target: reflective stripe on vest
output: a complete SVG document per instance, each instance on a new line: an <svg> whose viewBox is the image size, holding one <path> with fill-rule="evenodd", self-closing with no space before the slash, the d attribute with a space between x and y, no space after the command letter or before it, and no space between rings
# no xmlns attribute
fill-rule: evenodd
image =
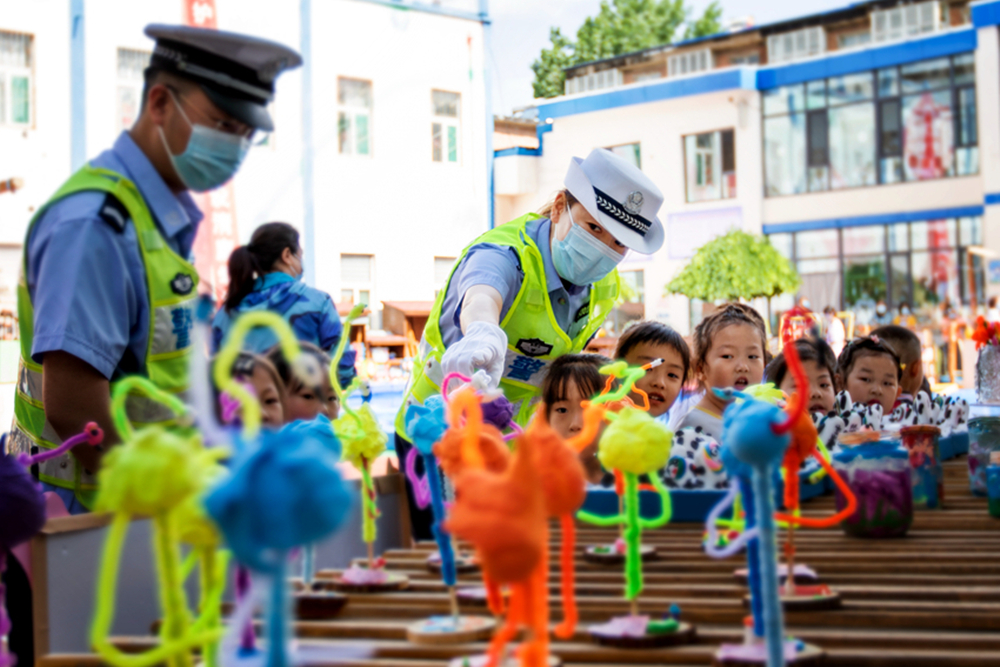
<svg viewBox="0 0 1000 667"><path fill-rule="evenodd" d="M473 245L487 243L513 248L518 254L524 276L521 287L500 326L509 338L503 376L500 385L507 399L516 405L515 420L523 426L528 422L540 397L542 381L549 363L563 354L580 352L600 327L614 306L620 286L617 270L591 286L588 319L582 330L572 340L560 327L553 311L546 283L544 262L540 250L526 231L527 224L540 216L529 214L484 233L471 243L457 260L448 281L449 286L454 273ZM441 310L448 290L447 285L437 296L422 337L408 387L395 424L397 433L405 438L405 411L409 405L422 402L432 394L439 392L443 376L440 361L445 350L440 331Z"/></svg>
<svg viewBox="0 0 1000 667"><path fill-rule="evenodd" d="M188 359L198 278L195 268L171 249L156 227L148 207L134 184L119 173L87 165L74 174L33 217L26 234L18 292L18 306L21 353L15 402L15 414L10 443L10 452L31 452L32 448L47 449L58 447L61 440L45 417L42 390L42 367L31 360L33 333L33 307L26 283L28 241L35 225L49 205L67 196L84 191L99 191L111 194L125 207L134 226L146 275L146 292L150 308L149 331L145 362L147 376L161 389L174 393L185 392L188 381ZM96 477L83 469L69 453L39 464L39 478L45 482L73 490L87 507L96 487ZM126 407L130 419L137 424L164 423L174 417L166 407L141 395L129 395Z"/></svg>

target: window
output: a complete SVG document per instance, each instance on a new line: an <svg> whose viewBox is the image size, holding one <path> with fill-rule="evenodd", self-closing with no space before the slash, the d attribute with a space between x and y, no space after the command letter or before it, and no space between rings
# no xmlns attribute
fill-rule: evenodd
<svg viewBox="0 0 1000 667"><path fill-rule="evenodd" d="M837 189L875 185L877 181L875 166L875 110L873 104L856 104L842 107L829 108L829 123L830 189Z"/></svg>
<svg viewBox="0 0 1000 667"><path fill-rule="evenodd" d="M982 221L980 217L957 218L808 231L770 235L772 245L796 264L803 281L800 293L819 307L826 305L851 308L856 312L858 325L871 325L874 321L875 302L883 298L894 312L905 301L920 318L930 318L933 308L947 299L955 303L983 303L986 270L977 249L982 243Z"/></svg>
<svg viewBox="0 0 1000 667"><path fill-rule="evenodd" d="M939 3L935 0L924 2L899 6L884 10L878 9L872 9L872 41L877 43L897 40L938 30L941 25L941 13L938 7Z"/></svg>
<svg viewBox="0 0 1000 667"><path fill-rule="evenodd" d="M765 181L765 196L774 196L968 175L979 173L979 160L974 62L972 53L940 58L772 89L763 92Z"/></svg>
<svg viewBox="0 0 1000 667"><path fill-rule="evenodd" d="M712 69L712 56L710 48L674 55L668 57L668 76L678 76Z"/></svg>
<svg viewBox="0 0 1000 667"><path fill-rule="evenodd" d="M871 33L867 31L860 32L838 35L838 49L847 49L867 44L871 42Z"/></svg>
<svg viewBox="0 0 1000 667"><path fill-rule="evenodd" d="M461 100L461 94L435 90L432 93L432 161L437 162L457 163L459 159L460 104Z"/></svg>
<svg viewBox="0 0 1000 667"><path fill-rule="evenodd" d="M342 254L340 258L341 262L341 302L360 303L371 305L371 294L373 283L374 265L374 256L370 255L350 254Z"/></svg>
<svg viewBox="0 0 1000 667"><path fill-rule="evenodd" d="M736 65L743 65L760 64L760 53L751 53L749 54L744 54L731 56L729 59L729 63L731 66Z"/></svg>
<svg viewBox="0 0 1000 667"><path fill-rule="evenodd" d="M151 57L151 52L124 48L118 48L117 53L117 107L116 128L119 133L131 128L140 111L143 85L143 72L148 65Z"/></svg>
<svg viewBox="0 0 1000 667"><path fill-rule="evenodd" d="M33 35L4 31L0 31L0 125L9 125L24 126L31 125L33 121L32 95L33 91Z"/></svg>
<svg viewBox="0 0 1000 667"><path fill-rule="evenodd" d="M768 58L769 63L787 62L825 53L826 41L825 29L821 26L814 26L786 33L769 36L767 40Z"/></svg>
<svg viewBox="0 0 1000 667"><path fill-rule="evenodd" d="M764 119L765 165L765 190L767 196L798 194L806 191L806 121L804 113L796 113Z"/></svg>
<svg viewBox="0 0 1000 667"><path fill-rule="evenodd" d="M372 83L369 81L340 77L338 81L338 135L339 153L348 155L371 156Z"/></svg>
<svg viewBox="0 0 1000 667"><path fill-rule="evenodd" d="M732 198L736 196L736 186L734 130L730 129L720 131L684 136L687 202L694 202Z"/></svg>
<svg viewBox="0 0 1000 667"><path fill-rule="evenodd" d="M608 69L597 72L582 75L567 79L565 84L566 94L573 94L616 87L622 85L623 79L621 71L617 69ZM653 73L653 76L639 75L648 78L661 78L660 73ZM637 81L644 79L637 77Z"/></svg>
<svg viewBox="0 0 1000 667"><path fill-rule="evenodd" d="M633 165L637 168L641 169L641 149L639 143L629 144L607 147L611 152L623 158Z"/></svg>

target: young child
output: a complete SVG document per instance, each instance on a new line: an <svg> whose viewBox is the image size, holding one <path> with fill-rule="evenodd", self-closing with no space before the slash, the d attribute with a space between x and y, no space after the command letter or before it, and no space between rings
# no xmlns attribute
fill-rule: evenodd
<svg viewBox="0 0 1000 667"><path fill-rule="evenodd" d="M674 404L690 371L690 352L687 344L678 332L666 325L655 321L644 321L627 328L619 340L615 353L615 359L624 360L631 366L642 366L660 358L664 362L655 368L648 370L645 376L636 382L635 386L648 394L650 406L649 414L655 418L665 415ZM637 405L643 405L642 399L635 391L628 396Z"/></svg>
<svg viewBox="0 0 1000 667"><path fill-rule="evenodd" d="M332 361L329 355L317 346L309 342L299 341L302 352L315 358L322 372L322 383L318 386L308 386L294 373L291 366L285 358L280 345L269 350L268 356L287 388L286 409L286 422L298 420L311 420L321 414L331 421L338 417L340 408L339 400L329 378L329 371Z"/></svg>
<svg viewBox="0 0 1000 667"><path fill-rule="evenodd" d="M558 358L549 365L542 387L542 399L546 407L546 418L555 432L565 439L576 436L584 427L582 402L600 394L605 382L605 376L600 375L599 369L612 361L601 355L593 354L569 354ZM588 481L592 483L599 483L605 473L596 457L597 446L603 426L594 439L580 454Z"/></svg>
<svg viewBox="0 0 1000 667"><path fill-rule="evenodd" d="M701 321L695 329L695 355L693 361L693 370L706 393L695 408L680 422L679 428L691 427L717 441L721 441L722 427L722 414L727 405L725 401L715 395L712 388L731 388L743 390L762 381L767 355L766 331L763 319L755 310L744 304L732 303L724 306Z"/></svg>
<svg viewBox="0 0 1000 667"><path fill-rule="evenodd" d="M874 403L881 407L881 414L887 416L891 414L895 403L900 394L900 380L903 373L896 351L888 344L875 335L854 339L842 352L839 359L836 380L837 387L848 394L853 405L866 406Z"/></svg>
<svg viewBox="0 0 1000 667"><path fill-rule="evenodd" d="M260 405L262 426L273 428L279 428L285 421L285 407L286 395L285 384L274 366L267 358L251 353L241 352L234 363L231 371L232 377L250 386Z"/></svg>
<svg viewBox="0 0 1000 667"><path fill-rule="evenodd" d="M808 409L811 414L821 413L825 415L834 409L836 395L834 381L836 374L837 361L831 348L825 341L819 339L811 340L800 339L794 343L809 382ZM772 383L789 396L796 391L795 378L789 371L787 362L783 353L775 357L765 370L765 381Z"/></svg>
<svg viewBox="0 0 1000 667"><path fill-rule="evenodd" d="M902 326L894 325L887 325L874 330L871 334L889 345L899 356L900 368L902 372L900 380L900 392L899 401L912 404L922 387L924 380L922 360L922 348L920 339L916 333Z"/></svg>

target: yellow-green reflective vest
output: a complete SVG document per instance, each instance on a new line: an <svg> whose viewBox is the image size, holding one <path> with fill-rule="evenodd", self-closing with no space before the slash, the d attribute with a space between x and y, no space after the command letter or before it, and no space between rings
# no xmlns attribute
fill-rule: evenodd
<svg viewBox="0 0 1000 667"><path fill-rule="evenodd" d="M57 448L62 441L47 420L43 403L43 368L31 359L33 332L33 307L27 285L27 248L32 230L48 206L67 196L85 191L99 191L111 194L125 207L134 225L145 270L147 295L150 311L149 332L145 361L146 375L161 389L174 393L182 393L188 387L188 367L195 300L197 296L198 275L194 267L171 249L157 228L146 204L135 185L121 174L87 165L74 174L33 217L25 239L18 291L18 310L21 353L15 399L15 414L9 445L10 451L31 453L33 446L43 450ZM69 452L39 464L39 478L44 482L72 490L83 505L90 508L96 489L96 475L85 470ZM131 395L127 404L128 417L138 425L169 422L172 416L167 408L143 396Z"/></svg>
<svg viewBox="0 0 1000 667"><path fill-rule="evenodd" d="M581 352L588 341L601 326L612 309L619 294L620 282L617 270L591 286L588 319L582 330L572 340L559 325L551 306L542 255L534 240L526 232L526 225L540 216L529 214L490 230L474 240L457 260L448 281L449 286L455 270L473 245L487 243L513 248L519 256L524 278L514 301L500 325L509 339L503 376L499 384L505 395L515 406L515 421L524 426L531 416L541 394L541 385L549 363L562 355ZM438 293L425 328L409 385L396 420L396 433L406 438L404 418L407 407L439 392L443 376L440 361L445 351L440 328L441 309L448 290L447 286Z"/></svg>

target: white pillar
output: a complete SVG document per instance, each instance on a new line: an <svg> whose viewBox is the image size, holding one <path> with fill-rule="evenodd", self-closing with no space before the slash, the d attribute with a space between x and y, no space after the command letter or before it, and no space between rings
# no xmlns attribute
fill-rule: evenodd
<svg viewBox="0 0 1000 667"><path fill-rule="evenodd" d="M990 195L1000 195L1000 32L996 25L981 27L977 32L976 69L976 87L980 173L982 180L985 200L990 199ZM999 256L987 259L987 263L1000 259L1000 201L991 205L986 203L983 219L984 246ZM1000 284L992 284L987 279L987 296L1000 295Z"/></svg>

